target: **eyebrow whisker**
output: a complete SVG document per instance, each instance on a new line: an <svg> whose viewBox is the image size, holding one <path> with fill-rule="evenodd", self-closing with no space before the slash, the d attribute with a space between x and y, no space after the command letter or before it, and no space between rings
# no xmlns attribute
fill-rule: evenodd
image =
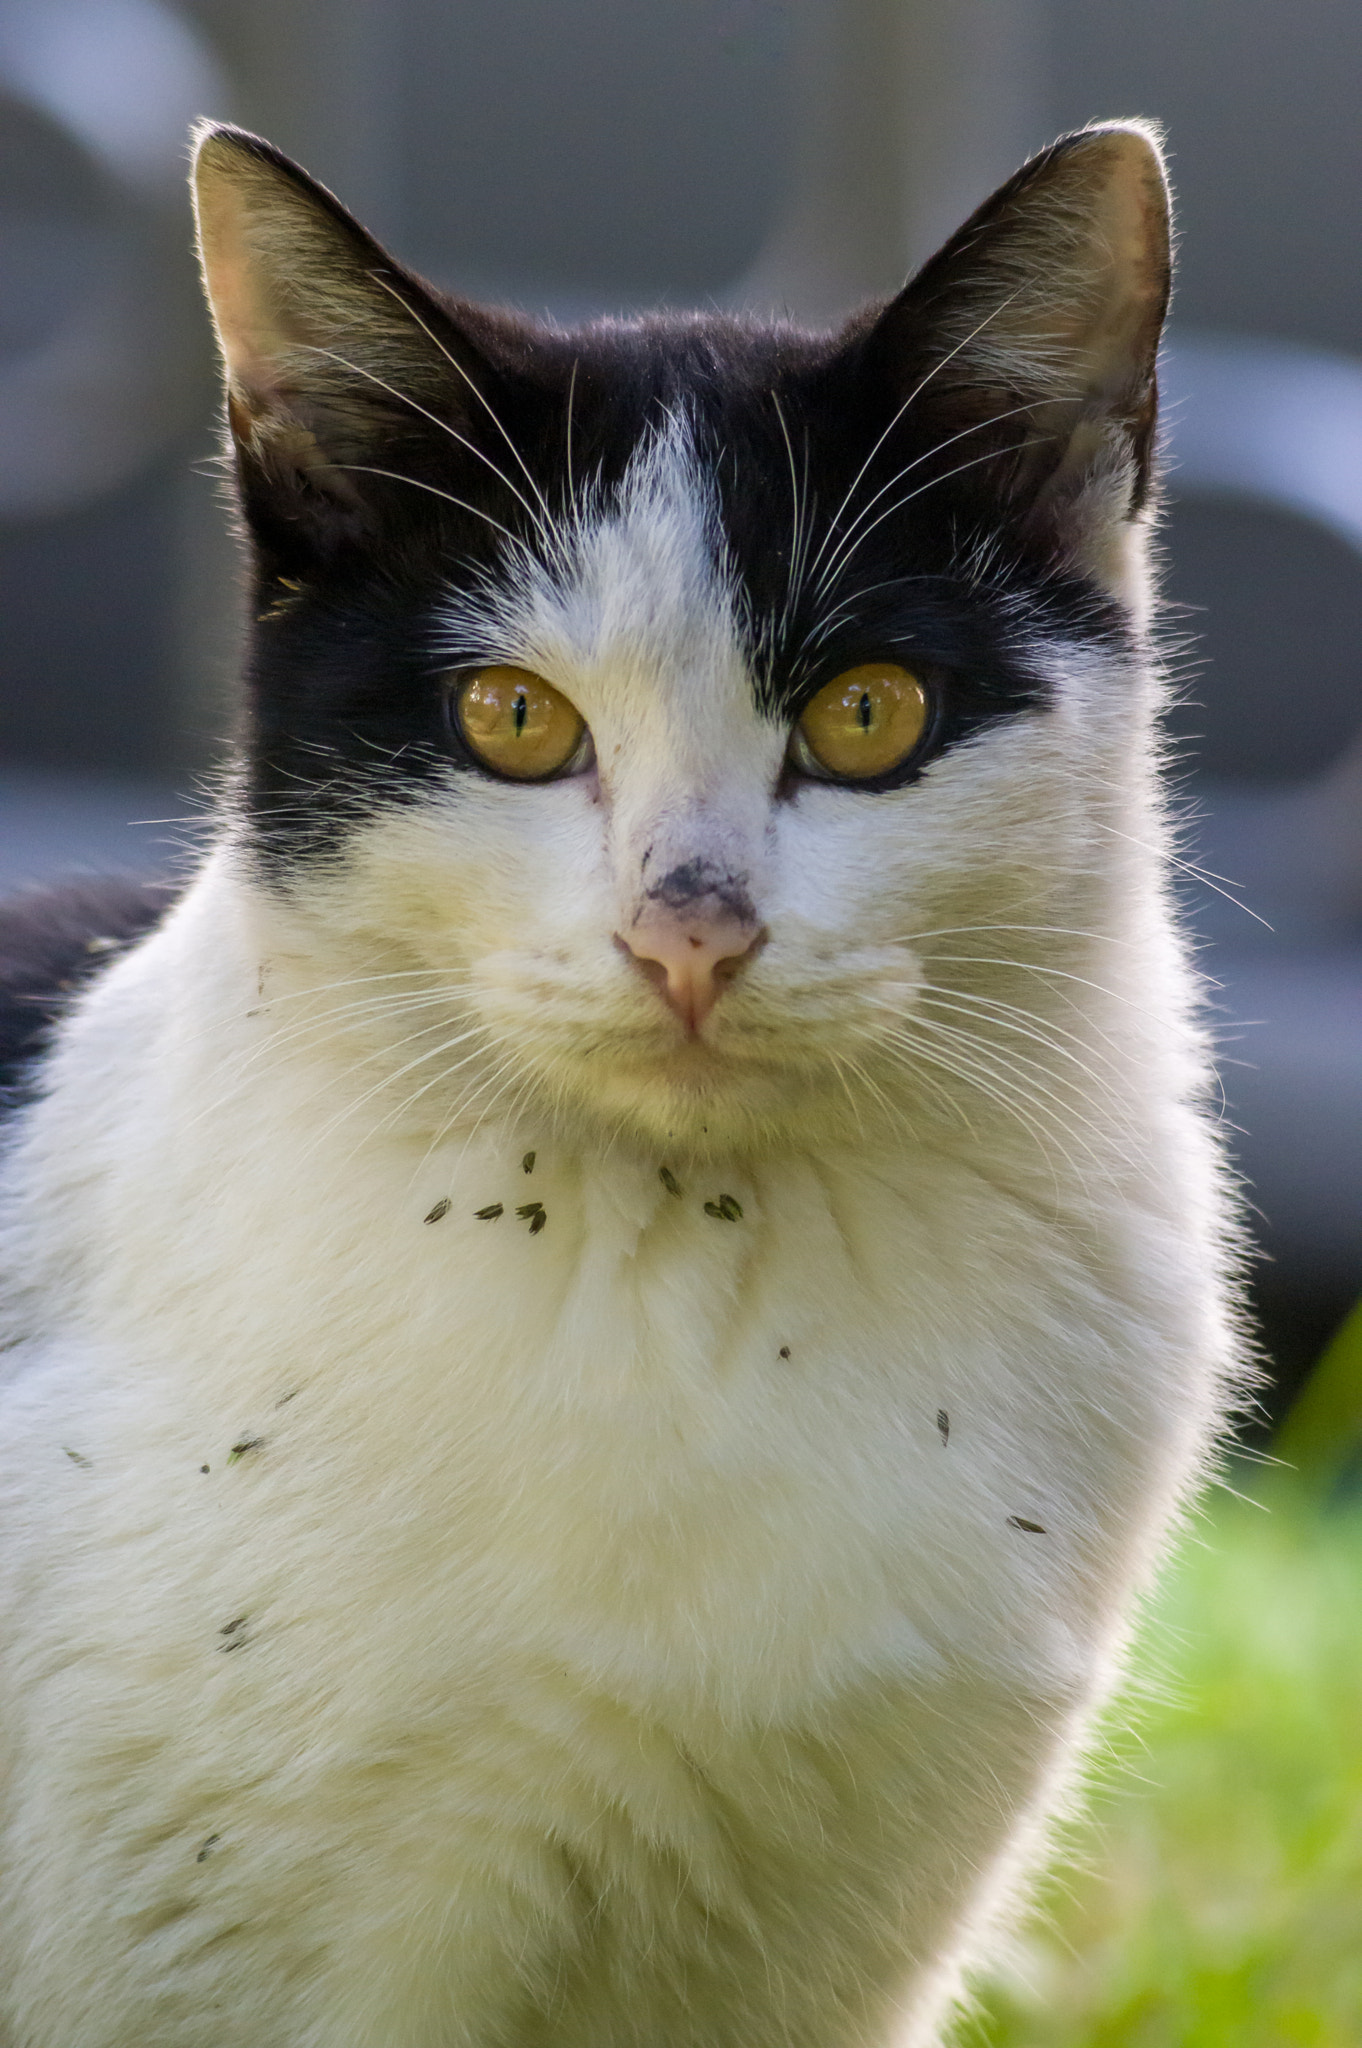
<svg viewBox="0 0 1362 2048"><path fill-rule="evenodd" d="M484 409L502 437L539 503L543 522L536 522L546 543L553 534L554 523L547 499L516 444L493 407L472 376L396 288L376 272L370 272L373 281L397 301L450 365L463 379Z"/></svg>

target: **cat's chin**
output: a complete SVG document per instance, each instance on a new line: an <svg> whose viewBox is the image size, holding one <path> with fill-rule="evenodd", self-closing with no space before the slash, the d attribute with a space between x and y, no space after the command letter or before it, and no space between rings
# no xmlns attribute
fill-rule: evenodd
<svg viewBox="0 0 1362 2048"><path fill-rule="evenodd" d="M630 1129L641 1142L684 1147L702 1153L733 1149L762 1149L812 1135L839 1122L838 1105L807 1070L774 1060L737 1059L700 1041L692 1041L651 1058L617 1062L583 1074L575 1093L582 1108L610 1130Z"/></svg>

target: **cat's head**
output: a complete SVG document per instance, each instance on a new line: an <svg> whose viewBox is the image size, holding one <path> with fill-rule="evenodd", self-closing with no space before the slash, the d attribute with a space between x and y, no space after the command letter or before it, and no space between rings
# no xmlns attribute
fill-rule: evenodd
<svg viewBox="0 0 1362 2048"><path fill-rule="evenodd" d="M318 983L348 984L349 1015L417 1123L432 1128L501 1100L683 1144L753 1143L957 1097L970 1075L940 1001L1004 1001L977 966L1100 918L1101 845L1090 812L1147 744L1140 675L1143 529L1155 412L1154 359L1168 288L1167 190L1150 132L1130 123L1070 135L1022 170L896 298L827 335L714 314L602 322L569 331L442 297L398 265L323 191L263 142L222 127L201 137L195 178L205 274L227 369L229 418L256 572L237 831L255 888L286 920Z"/></svg>

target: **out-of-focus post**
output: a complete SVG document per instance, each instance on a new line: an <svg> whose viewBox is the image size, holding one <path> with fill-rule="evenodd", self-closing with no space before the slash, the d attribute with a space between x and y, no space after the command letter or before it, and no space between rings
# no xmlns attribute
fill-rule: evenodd
<svg viewBox="0 0 1362 2048"><path fill-rule="evenodd" d="M829 320L864 298L890 293L1047 135L1042 0L794 0L795 109L789 203L755 264L729 295L735 305L775 305L804 320Z"/></svg>

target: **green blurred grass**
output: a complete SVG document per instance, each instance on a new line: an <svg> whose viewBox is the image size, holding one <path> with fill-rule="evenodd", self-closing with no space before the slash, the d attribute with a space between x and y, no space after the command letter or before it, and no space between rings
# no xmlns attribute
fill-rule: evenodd
<svg viewBox="0 0 1362 2048"><path fill-rule="evenodd" d="M1098 1772L1087 1821L1073 1830L1008 1969L980 1989L980 2011L959 2030L960 2048L1359 2048L1362 2043L1362 1498L1350 1480L1362 1440L1362 1314L1340 1333L1281 1439L1282 1454L1300 1451L1299 1470L1265 1473L1248 1502L1222 1492L1190 1533L1143 1630L1129 1691L1110 1735L1113 1763Z"/></svg>

